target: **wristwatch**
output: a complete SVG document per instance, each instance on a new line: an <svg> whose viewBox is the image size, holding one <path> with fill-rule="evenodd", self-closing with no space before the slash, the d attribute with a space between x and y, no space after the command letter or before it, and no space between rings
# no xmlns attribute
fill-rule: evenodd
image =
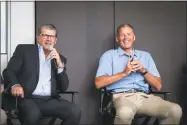
<svg viewBox="0 0 187 125"><path fill-rule="evenodd" d="M139 73L144 76L144 74L145 76L148 72L146 68L145 69L143 72Z"/></svg>
<svg viewBox="0 0 187 125"><path fill-rule="evenodd" d="M62 61L62 65L58 66L58 70L60 68L64 68L64 66L65 66L63 62Z"/></svg>

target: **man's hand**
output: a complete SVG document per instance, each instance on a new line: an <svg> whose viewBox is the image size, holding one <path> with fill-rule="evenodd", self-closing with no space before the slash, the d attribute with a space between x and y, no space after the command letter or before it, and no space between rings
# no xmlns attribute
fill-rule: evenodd
<svg viewBox="0 0 187 125"><path fill-rule="evenodd" d="M135 60L131 62L132 67L133 71L136 71L134 72L139 71L141 73L142 73L146 70L140 62L141 61Z"/></svg>
<svg viewBox="0 0 187 125"><path fill-rule="evenodd" d="M24 98L24 92L22 87L20 86L22 85L15 85L13 88L12 86L11 93L13 96L22 96L20 97Z"/></svg>
<svg viewBox="0 0 187 125"><path fill-rule="evenodd" d="M144 73L146 70L140 62L141 61L135 60L131 61L129 60L126 67L124 72L128 75L132 72L137 72L137 71L141 73Z"/></svg>
<svg viewBox="0 0 187 125"><path fill-rule="evenodd" d="M51 59L56 59L57 65L59 67L63 66L63 63L62 62L59 54L55 48L52 48L50 54Z"/></svg>
<svg viewBox="0 0 187 125"><path fill-rule="evenodd" d="M1 94L4 90L4 85L2 84L0 84L0 92Z"/></svg>
<svg viewBox="0 0 187 125"><path fill-rule="evenodd" d="M0 87L0 92L1 94L4 90L5 89Z"/></svg>
<svg viewBox="0 0 187 125"><path fill-rule="evenodd" d="M134 68L133 70L133 65L131 65L131 61L130 59L127 63L127 64L124 71L125 74L128 75L132 72L135 72Z"/></svg>

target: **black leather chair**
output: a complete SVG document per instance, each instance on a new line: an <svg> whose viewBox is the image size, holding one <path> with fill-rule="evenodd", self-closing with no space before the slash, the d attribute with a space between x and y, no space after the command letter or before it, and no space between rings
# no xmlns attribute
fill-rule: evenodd
<svg viewBox="0 0 187 125"><path fill-rule="evenodd" d="M18 97L15 97L10 94L10 92L6 89L5 90L2 94L2 109L5 110L5 111L7 115L7 124L10 125L14 125L12 121L12 120L19 119L19 111L17 107L18 101ZM74 102L75 102L75 95L79 93L75 91L70 91L60 92L59 90L58 94L62 95L67 94L71 95L71 101ZM43 117L40 119L47 119L51 118L47 125L53 125L55 122L57 118L55 117ZM6 88L6 84L5 87Z"/></svg>
<svg viewBox="0 0 187 125"><path fill-rule="evenodd" d="M103 125L114 125L114 119L116 114L114 106L113 107L112 95L111 91L106 91L106 88L102 88L101 90L100 103L100 107L99 111L102 117L102 119ZM162 95L165 101L166 99L167 101L167 96L171 94L170 92L164 92L152 91L151 87L149 87L150 91L149 94L153 94ZM141 125L148 125L150 120L151 120L151 116L145 116L139 115L135 115L135 119L140 118L144 118L143 123L142 121ZM153 124L154 125L159 125L159 123L158 119L156 119Z"/></svg>

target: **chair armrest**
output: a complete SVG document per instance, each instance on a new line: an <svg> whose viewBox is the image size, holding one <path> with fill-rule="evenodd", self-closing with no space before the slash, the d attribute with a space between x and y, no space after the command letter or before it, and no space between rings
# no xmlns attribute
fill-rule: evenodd
<svg viewBox="0 0 187 125"><path fill-rule="evenodd" d="M151 94L155 94L164 95L164 100L167 100L167 95L170 95L172 93L170 92L166 92L162 91L164 92L156 91L151 91L150 95Z"/></svg>
<svg viewBox="0 0 187 125"><path fill-rule="evenodd" d="M104 102L106 101L104 98L107 98L104 96L107 96L111 98L110 101L112 99L111 92L113 91L108 90L110 91L106 91L106 89L100 89L100 106L99 110L100 114L103 114L101 115L105 114L106 111L107 113L107 107L104 106ZM105 101L104 101L104 100L105 100Z"/></svg>
<svg viewBox="0 0 187 125"><path fill-rule="evenodd" d="M75 94L79 94L78 93L77 91L68 91L60 92L62 91L57 91L59 95L60 94L71 94L72 96L71 97L71 101L74 102L75 102Z"/></svg>
<svg viewBox="0 0 187 125"><path fill-rule="evenodd" d="M76 91L68 91L60 92L60 91L57 93L62 94L78 94L78 92Z"/></svg>
<svg viewBox="0 0 187 125"><path fill-rule="evenodd" d="M163 92L155 91L150 92L153 94L159 94L164 95L168 94L168 95L172 93L170 92Z"/></svg>

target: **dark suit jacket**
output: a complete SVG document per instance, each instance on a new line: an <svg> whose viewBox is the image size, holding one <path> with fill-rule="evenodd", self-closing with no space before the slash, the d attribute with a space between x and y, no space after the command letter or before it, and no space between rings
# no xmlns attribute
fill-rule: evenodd
<svg viewBox="0 0 187 125"><path fill-rule="evenodd" d="M3 76L6 84L8 84L8 89L10 89L13 85L18 84L19 84L23 87L24 91L24 96L26 97L30 97L35 89L37 85L39 78L39 55L38 46L33 44L23 44L17 46L15 51L9 62L7 66L3 72ZM57 94L57 90L62 91L64 91L68 89L69 83L68 77L66 73L66 67L61 74L57 74L57 69L52 66L51 69L51 92L52 96ZM66 58L60 55L62 62L64 62L65 65L67 61Z"/></svg>

